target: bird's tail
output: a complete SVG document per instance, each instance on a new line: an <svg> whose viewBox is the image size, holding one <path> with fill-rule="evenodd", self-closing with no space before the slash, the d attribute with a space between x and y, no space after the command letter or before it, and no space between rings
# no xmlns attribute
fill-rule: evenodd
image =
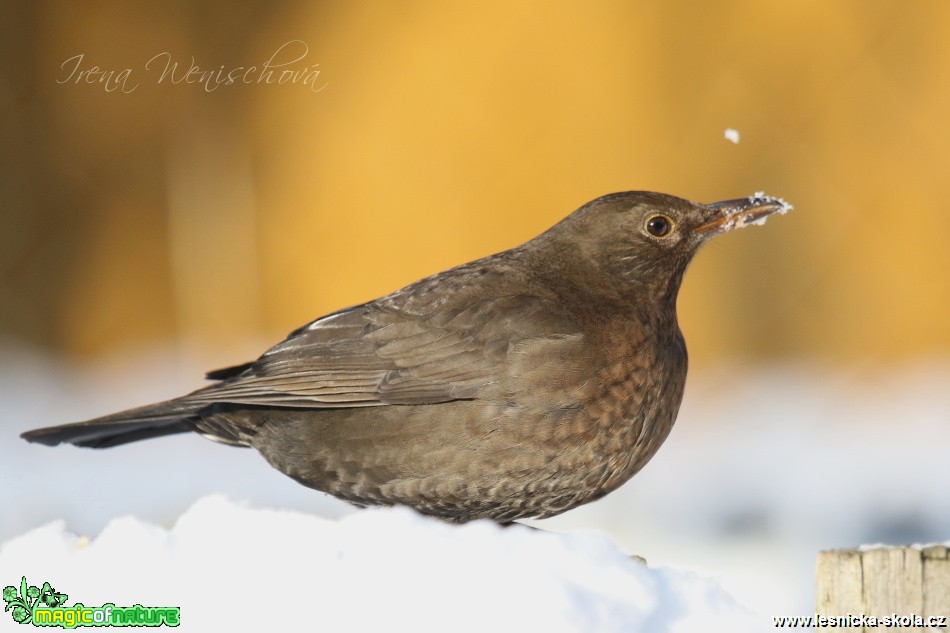
<svg viewBox="0 0 950 633"><path fill-rule="evenodd" d="M64 442L83 447L106 448L135 441L195 430L196 414L201 405L177 399L136 408L85 421L36 429L22 433L21 437L28 441L53 446Z"/></svg>

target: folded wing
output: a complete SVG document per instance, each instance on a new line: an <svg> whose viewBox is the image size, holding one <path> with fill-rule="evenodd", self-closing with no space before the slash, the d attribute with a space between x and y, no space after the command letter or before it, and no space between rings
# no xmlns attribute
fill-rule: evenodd
<svg viewBox="0 0 950 633"><path fill-rule="evenodd" d="M406 309L409 301L394 295L323 317L298 330L255 361L219 383L183 397L191 403L225 403L265 406L312 408L364 407L398 404L427 404L474 398L506 378L507 357L525 341L543 338L562 339L571 327L564 319L558 320L553 306L535 296L513 295L469 303L461 302L454 310L444 305L437 311L426 314Z"/></svg>

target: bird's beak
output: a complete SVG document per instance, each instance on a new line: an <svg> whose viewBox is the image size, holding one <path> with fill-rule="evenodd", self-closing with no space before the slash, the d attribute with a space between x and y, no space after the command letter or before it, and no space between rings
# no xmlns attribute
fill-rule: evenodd
<svg viewBox="0 0 950 633"><path fill-rule="evenodd" d="M706 220L692 231L702 237L710 237L716 234L753 225L764 224L769 216L776 213L784 214L793 208L782 199L766 196L760 192L746 198L722 201L705 205L704 214Z"/></svg>

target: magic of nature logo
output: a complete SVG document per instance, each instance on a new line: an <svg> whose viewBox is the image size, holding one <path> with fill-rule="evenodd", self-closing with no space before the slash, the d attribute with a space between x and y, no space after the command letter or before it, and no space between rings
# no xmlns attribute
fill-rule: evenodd
<svg viewBox="0 0 950 633"><path fill-rule="evenodd" d="M165 626L177 627L180 622L180 607L151 607L138 604L126 607L119 607L112 603L107 603L97 607L88 607L79 602L69 607L65 605L69 595L57 591L46 581L41 586L29 585L24 575L19 586L4 586L2 594L5 604L4 612L11 612L12 619L21 624L31 624L35 626L55 626L72 629L81 626L146 626L150 627Z"/></svg>

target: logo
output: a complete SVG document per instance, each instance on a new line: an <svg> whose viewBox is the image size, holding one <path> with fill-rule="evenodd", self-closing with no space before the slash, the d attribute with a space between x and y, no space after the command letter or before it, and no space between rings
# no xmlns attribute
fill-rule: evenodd
<svg viewBox="0 0 950 633"><path fill-rule="evenodd" d="M65 606L68 595L56 591L47 581L40 587L29 585L24 575L21 580L19 587L11 586L4 587L2 595L5 603L5 612L11 612L12 619L21 624L31 624L42 627L59 627L72 629L81 626L147 626L152 627L165 626L178 627L180 620L180 607L149 607L138 604L127 607L120 607L110 602L98 607L87 607L81 603Z"/></svg>

